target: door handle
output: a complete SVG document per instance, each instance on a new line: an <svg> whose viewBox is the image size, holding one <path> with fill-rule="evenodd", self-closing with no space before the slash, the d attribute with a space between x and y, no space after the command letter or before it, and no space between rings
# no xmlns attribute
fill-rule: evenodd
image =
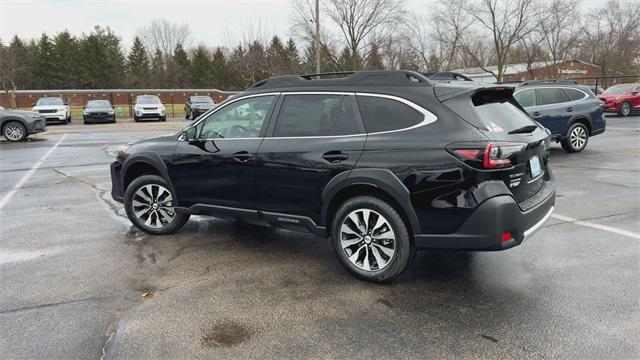
<svg viewBox="0 0 640 360"><path fill-rule="evenodd" d="M572 109L574 108L570 107L566 109L567 112L571 112L574 110Z"/></svg>
<svg viewBox="0 0 640 360"><path fill-rule="evenodd" d="M536 117L540 116L541 115L540 112L536 111L534 113L533 111L533 116Z"/></svg>
<svg viewBox="0 0 640 360"><path fill-rule="evenodd" d="M241 151L233 154L233 158L237 161L242 162L246 162L254 156L247 151Z"/></svg>
<svg viewBox="0 0 640 360"><path fill-rule="evenodd" d="M322 158L332 163L340 162L348 159L349 155L340 151L330 151L322 155Z"/></svg>

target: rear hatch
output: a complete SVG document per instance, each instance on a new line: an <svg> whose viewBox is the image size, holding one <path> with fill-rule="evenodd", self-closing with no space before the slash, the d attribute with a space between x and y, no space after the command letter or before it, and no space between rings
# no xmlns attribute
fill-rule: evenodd
<svg viewBox="0 0 640 360"><path fill-rule="evenodd" d="M513 97L513 88L497 86L478 87L458 86L451 84L443 84L434 86L435 95L441 102L471 125L477 127L487 140L457 142L450 145L448 150L463 161L481 171L481 176L503 181L510 190L517 201L521 203L530 198L544 186L547 170L550 142L549 135L541 125L533 121Z"/></svg>

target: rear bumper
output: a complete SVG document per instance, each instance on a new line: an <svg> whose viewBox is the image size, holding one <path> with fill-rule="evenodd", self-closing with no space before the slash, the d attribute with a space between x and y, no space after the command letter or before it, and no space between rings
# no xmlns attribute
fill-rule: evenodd
<svg viewBox="0 0 640 360"><path fill-rule="evenodd" d="M124 188L121 174L122 170L122 164L118 161L114 161L116 162L111 163L110 168L112 187L111 194L113 199L118 202L123 203L124 201Z"/></svg>
<svg viewBox="0 0 640 360"><path fill-rule="evenodd" d="M482 203L463 224L457 231L451 234L419 234L414 236L416 249L449 249L482 250L492 251L503 250L519 245L526 239L530 238L547 221L554 209L556 191L553 182L547 182L537 195L542 197L536 205L523 211L512 196L506 195L495 196ZM509 241L502 241L502 234L506 232L510 232L513 236Z"/></svg>

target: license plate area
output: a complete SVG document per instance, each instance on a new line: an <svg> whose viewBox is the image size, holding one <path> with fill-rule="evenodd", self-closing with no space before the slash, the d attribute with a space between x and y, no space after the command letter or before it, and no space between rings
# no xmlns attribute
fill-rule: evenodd
<svg viewBox="0 0 640 360"><path fill-rule="evenodd" d="M542 168L541 166L539 157L536 155L530 157L529 164L530 169L532 178L536 178L542 174Z"/></svg>

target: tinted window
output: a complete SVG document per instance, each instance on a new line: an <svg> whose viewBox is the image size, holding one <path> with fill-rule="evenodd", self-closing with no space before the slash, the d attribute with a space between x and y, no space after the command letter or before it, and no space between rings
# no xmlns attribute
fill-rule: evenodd
<svg viewBox="0 0 640 360"><path fill-rule="evenodd" d="M424 120L424 115L412 108L396 100L378 97L366 96L357 96L358 105L364 121L365 127L368 133L396 130L410 127L418 124Z"/></svg>
<svg viewBox="0 0 640 360"><path fill-rule="evenodd" d="M263 126L266 117L273 103L275 96L260 96L236 101L224 107L208 116L204 122L200 135L200 139L229 138L247 138L258 137Z"/></svg>
<svg viewBox="0 0 640 360"><path fill-rule="evenodd" d="M110 102L107 100L90 100L92 101L88 101L86 105L87 108L108 108L112 107Z"/></svg>
<svg viewBox="0 0 640 360"><path fill-rule="evenodd" d="M279 113L273 137L323 136L356 134L360 133L354 111L353 97L340 95L286 95Z"/></svg>
<svg viewBox="0 0 640 360"><path fill-rule="evenodd" d="M478 122L482 123L482 128L491 132L508 132L525 126L534 124L526 113L519 109L516 105L505 99L495 99L497 100L475 105L475 110Z"/></svg>
<svg viewBox="0 0 640 360"><path fill-rule="evenodd" d="M529 90L523 90L515 94L514 93L514 97L522 107L530 107L535 105L535 94L533 90L531 89L527 89Z"/></svg>
<svg viewBox="0 0 640 360"><path fill-rule="evenodd" d="M193 103L214 103L213 99L211 97L207 96L194 96L190 98L190 101Z"/></svg>
<svg viewBox="0 0 640 360"><path fill-rule="evenodd" d="M545 105L566 102L571 101L564 93L561 88L545 88L543 89L535 89L536 95L536 105Z"/></svg>
<svg viewBox="0 0 640 360"><path fill-rule="evenodd" d="M563 89L563 90L568 96L572 101L583 99L585 96L585 94L583 92L576 89L565 88L567 89Z"/></svg>

